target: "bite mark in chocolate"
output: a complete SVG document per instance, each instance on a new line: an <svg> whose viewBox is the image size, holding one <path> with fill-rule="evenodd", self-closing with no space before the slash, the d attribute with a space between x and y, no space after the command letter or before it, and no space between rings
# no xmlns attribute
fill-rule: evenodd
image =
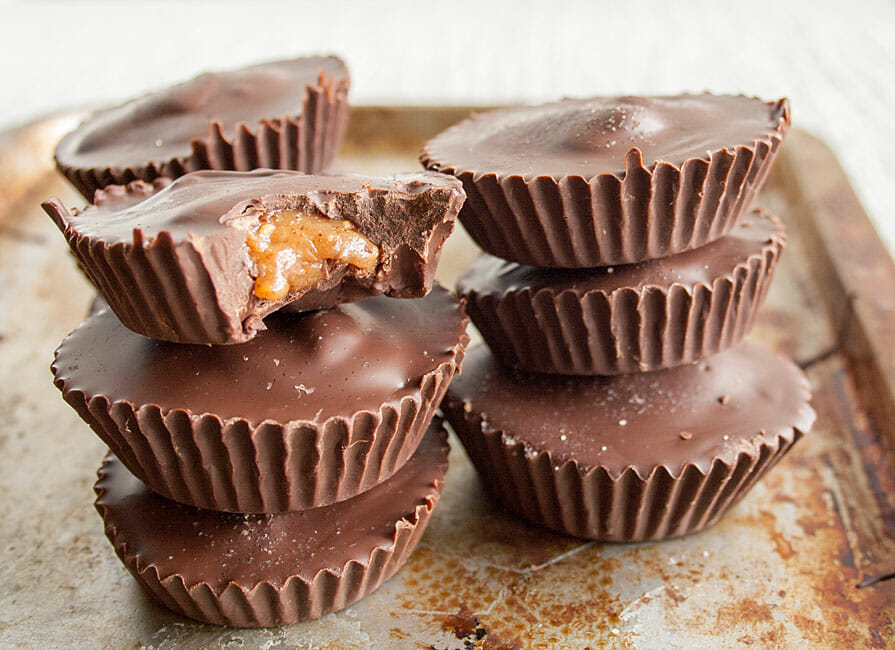
<svg viewBox="0 0 895 650"><path fill-rule="evenodd" d="M386 177L348 175L316 176L286 171L258 170L251 172L204 171L187 174L166 186L157 180L152 187L140 182L98 191L96 205L70 211L56 199L42 205L65 236L80 265L123 323L136 332L155 339L184 343L221 344L246 342L263 326L262 318L288 304L295 312L320 309L381 294L404 298L423 297L432 287L442 244L451 232L465 196L459 181L441 174L425 173ZM248 241L252 236L257 251L263 248L264 235L253 235L271 215L284 213L310 215L317 225L298 233L287 227L285 238L292 245L300 233L315 238L336 224L352 224L336 228L336 237L324 246L336 255L313 253L313 275L301 277L285 292L262 276L260 296L255 291L259 271L273 270L274 279L289 272L276 266L293 255L287 251L281 260L263 253L253 261ZM366 241L362 251L355 248L359 236ZM317 248L315 241L305 241L308 250Z"/></svg>
<svg viewBox="0 0 895 650"><path fill-rule="evenodd" d="M259 299L280 300L292 291L303 291L324 279L327 273L327 263L348 264L366 273L373 273L379 260L379 249L355 229L351 221L330 219L303 212L287 210L259 216L259 225L250 231L246 241L255 269L254 293Z"/></svg>

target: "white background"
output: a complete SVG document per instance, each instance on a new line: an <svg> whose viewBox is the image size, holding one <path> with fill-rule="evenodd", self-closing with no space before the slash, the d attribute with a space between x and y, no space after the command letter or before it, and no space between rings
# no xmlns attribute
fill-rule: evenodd
<svg viewBox="0 0 895 650"><path fill-rule="evenodd" d="M788 3L783 1L577 2L552 0L501 2L458 0L451 2L367 2L340 0L310 2L236 1L52 1L0 0L0 130L57 110L115 102L210 69L223 69L274 58L313 53L339 53L352 71L352 102L356 104L496 104L545 101L565 96L693 91L743 92L770 99L785 95L792 99L794 123L823 137L839 156L860 197L891 250L895 251L892 174L895 156L895 4L883 0Z"/></svg>

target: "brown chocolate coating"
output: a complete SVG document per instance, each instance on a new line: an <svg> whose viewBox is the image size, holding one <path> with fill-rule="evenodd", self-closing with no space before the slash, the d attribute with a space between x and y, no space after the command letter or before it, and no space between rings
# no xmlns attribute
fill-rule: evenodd
<svg viewBox="0 0 895 650"><path fill-rule="evenodd" d="M460 278L457 291L467 302L467 311L494 353L508 366L534 372L595 375L650 371L690 363L731 346L748 333L769 286L786 241L783 224L767 212L753 211L725 236L698 249L663 258L634 264L593 269L551 269L521 265L484 254Z"/></svg>
<svg viewBox="0 0 895 650"><path fill-rule="evenodd" d="M548 452L556 466L571 461L584 471L601 466L616 477L631 467L644 478L660 465L676 476L689 464L706 473L716 459L732 462L740 452L754 453L759 442L790 434L794 428L807 432L815 417L808 405L809 391L805 376L787 360L758 346L741 344L697 363L661 371L604 377L563 377L522 373L503 368L483 345L469 350L463 375L450 386L443 410L456 431L502 432L507 444L518 442L533 453Z"/></svg>
<svg viewBox="0 0 895 650"><path fill-rule="evenodd" d="M164 410L182 409L194 414L212 414L223 420L241 418L255 425L264 421L322 421L334 417L350 417L359 410L377 410L385 402L395 402L412 393L420 378L438 364L454 358L463 323L459 307L446 291L437 288L422 300L402 301L382 297L306 314L276 314L270 318L269 328L251 341L238 346L210 346L167 343L137 335L122 326L112 313L106 310L84 322L59 347L54 364L56 381L68 391L78 391L91 398L101 396L112 402L125 402L138 406L156 403Z"/></svg>
<svg viewBox="0 0 895 650"><path fill-rule="evenodd" d="M439 135L427 144L429 155L441 165L493 173L499 176L520 175L526 180L541 176L561 177L575 175L586 179L605 173L621 176L625 174L625 158L630 150L637 148L647 169L660 160L679 167L688 159L704 157L711 151L751 144L784 129L785 105L742 96L696 95L685 94L665 97L604 97L588 99L573 99L537 106L507 108L473 116Z"/></svg>
<svg viewBox="0 0 895 650"><path fill-rule="evenodd" d="M675 284L690 287L701 284L711 287L719 277L729 277L752 256L761 255L765 248L785 239L783 223L768 213L757 210L747 215L725 236L698 249L663 258L633 264L589 269L555 269L522 265L487 255L482 255L458 281L458 291L463 297L471 294L501 296L522 291L538 292L544 290L554 294L570 292L580 296L592 292L610 293L627 289L641 291L649 286L667 289Z"/></svg>
<svg viewBox="0 0 895 650"><path fill-rule="evenodd" d="M239 512L272 512L313 507L349 498L391 476L412 454L464 355L466 317L447 291L437 288L420 300L398 300L382 297L306 314L277 313L270 318L270 328L240 346L205 346L168 343L145 338L123 327L108 309L84 321L58 348L52 370L65 399L135 475L159 494L190 505Z"/></svg>
<svg viewBox="0 0 895 650"><path fill-rule="evenodd" d="M401 567L420 539L439 497L447 468L448 448L446 434L438 422L434 424L411 459L393 477L352 499L331 506L274 515L248 515L216 512L185 506L156 495L129 473L114 456L108 455L98 474L96 507L105 522L106 533L119 556L138 581L167 606L184 615L218 624L244 626L282 625L312 618L343 608L371 592Z"/></svg>
<svg viewBox="0 0 895 650"><path fill-rule="evenodd" d="M587 268L636 263L695 249L721 237L736 224L762 186L790 123L788 100L769 103L747 97L702 95L645 98L623 97L570 100L542 106L509 108L471 117L437 135L424 146L419 159L429 169L451 174L461 179L468 197L459 217L472 238L486 253L521 264L560 268Z"/></svg>
<svg viewBox="0 0 895 650"><path fill-rule="evenodd" d="M42 205L67 239L79 263L124 324L139 333L157 339L187 343L226 344L246 341L264 327L261 318L287 304L297 302L302 310L318 309L383 293L398 297L419 297L431 289L442 243L451 232L464 197L460 182L441 174L409 174L389 178L352 175L316 176L287 171L258 170L250 172L202 171L183 176L166 186L160 179L151 187L142 183L111 187L97 193L97 204L82 211L69 211L56 199ZM326 277L306 289L292 291L280 300L262 300L252 292L255 270L246 245L247 232L258 225L261 214L281 210L296 210L331 219L347 220L380 249L380 258L372 274L336 261L328 262Z"/></svg>
<svg viewBox="0 0 895 650"><path fill-rule="evenodd" d="M232 71L206 73L188 81L93 114L76 129L61 140L56 150L57 165L92 199L92 190L114 183L121 183L136 179L150 180L159 175L178 176L186 172L204 168L241 169L270 166L316 172L333 156L346 121L328 113L345 109L349 74L344 63L336 57L309 57L267 63ZM287 122L296 130L321 128L316 145L322 150L300 160L302 152L290 153L281 149L280 137L287 129ZM339 124L325 124L333 116ZM311 113L305 121L301 121L306 110ZM271 165L273 157L282 164Z"/></svg>
<svg viewBox="0 0 895 650"><path fill-rule="evenodd" d="M717 522L813 425L815 414L807 403L810 396L807 379L795 366L765 349L743 344L701 362L668 370L611 377L587 378L525 374L500 367L484 346L472 349L463 377L453 385L442 406L487 487L509 510L551 529L581 538L619 542L657 540L697 532Z"/></svg>

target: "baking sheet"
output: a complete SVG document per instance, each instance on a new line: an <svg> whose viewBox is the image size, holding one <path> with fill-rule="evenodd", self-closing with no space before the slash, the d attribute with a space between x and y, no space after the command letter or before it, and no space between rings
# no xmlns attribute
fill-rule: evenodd
<svg viewBox="0 0 895 650"><path fill-rule="evenodd" d="M895 555L895 474L891 388L895 383L892 349L895 272L833 157L821 143L798 129L791 134L758 203L775 211L788 223L790 242L751 339L786 353L805 368L815 390L816 428L714 528L683 539L631 545L606 545L554 535L503 513L487 497L456 438L444 495L421 545L401 572L374 594L346 610L306 624L271 630L233 630L198 624L172 614L144 595L114 555L92 506L95 471L104 452L102 443L61 399L48 371L54 348L83 317L93 294L38 202L54 194L76 206L82 202L50 168L52 143L73 121L69 117L48 120L0 137L0 355L3 359L0 414L0 647L294 648L808 648L895 647ZM466 108L355 108L339 169L379 173L417 169L416 154L425 138L464 116ZM459 226L443 253L438 279L449 286L478 252Z"/></svg>

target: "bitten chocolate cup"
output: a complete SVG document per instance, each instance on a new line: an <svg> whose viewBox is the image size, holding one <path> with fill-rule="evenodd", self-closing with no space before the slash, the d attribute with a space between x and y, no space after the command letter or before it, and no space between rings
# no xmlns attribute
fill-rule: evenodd
<svg viewBox="0 0 895 650"><path fill-rule="evenodd" d="M247 515L209 511L182 505L154 494L125 469L114 456L108 455L98 473L96 508L104 520L105 531L118 556L139 583L162 604L181 615L208 623L238 627L264 627L285 625L312 619L344 608L374 591L404 564L421 539L440 496L447 467L449 450L445 430L436 422L406 465L387 481L350 500L317 509L271 515Z"/></svg>
<svg viewBox="0 0 895 650"><path fill-rule="evenodd" d="M474 240L489 254L522 264L547 267L580 268L625 264L665 257L705 245L727 233L747 209L764 181L790 123L789 105L785 99L767 103L756 98L704 94L666 97L618 97L569 100L540 106L508 108L472 116L429 140L420 156L425 167L461 178L468 198L459 218Z"/></svg>
<svg viewBox="0 0 895 650"><path fill-rule="evenodd" d="M486 488L512 512L554 530L577 537L616 542L655 540L689 534L714 524L810 429L816 416L808 404L811 390L803 373L790 362L760 347L742 344L695 364L655 372L590 378L528 374L504 368L483 345L469 350L463 374L451 387L441 408L464 445Z"/></svg>
<svg viewBox="0 0 895 650"><path fill-rule="evenodd" d="M398 300L381 297L308 314L278 314L271 317L270 328L248 343L237 346L203 346L165 343L142 337L123 327L107 309L83 322L59 347L51 370L64 398L135 476L156 493L179 502L207 509L249 513L270 513L318 507L350 498L391 477L413 453L464 356L466 318L461 307L444 289L437 288L420 300Z"/></svg>
<svg viewBox="0 0 895 650"><path fill-rule="evenodd" d="M169 184L165 179L109 187L96 193L96 205L72 212L55 199L42 204L66 239L79 264L121 321L135 332L156 339L184 343L225 344L246 342L265 327L262 318L288 304L297 311L320 309L381 294L404 298L424 296L432 287L443 242L451 233L464 196L460 182L446 175L425 173L386 177L351 175L309 175L288 171L258 170L250 172L205 171L188 174Z"/></svg>
<svg viewBox="0 0 895 650"><path fill-rule="evenodd" d="M604 375L655 370L693 362L726 349L749 333L787 240L782 222L766 212L754 211L722 238L695 250L637 264L592 269L550 269L519 265L486 255L478 259L458 281L458 294L465 299L470 317L495 355L507 366L535 372L582 375Z"/></svg>
<svg viewBox="0 0 895 650"><path fill-rule="evenodd" d="M108 109L97 111L61 140L55 152L56 166L89 201L93 201L95 191L110 185L123 185L135 180L151 181L160 175L174 178L201 169L250 170L258 168L289 169L312 173L322 171L336 155L347 127L349 74L344 63L336 57L309 57L261 64L239 70L203 74L191 80Z"/></svg>

